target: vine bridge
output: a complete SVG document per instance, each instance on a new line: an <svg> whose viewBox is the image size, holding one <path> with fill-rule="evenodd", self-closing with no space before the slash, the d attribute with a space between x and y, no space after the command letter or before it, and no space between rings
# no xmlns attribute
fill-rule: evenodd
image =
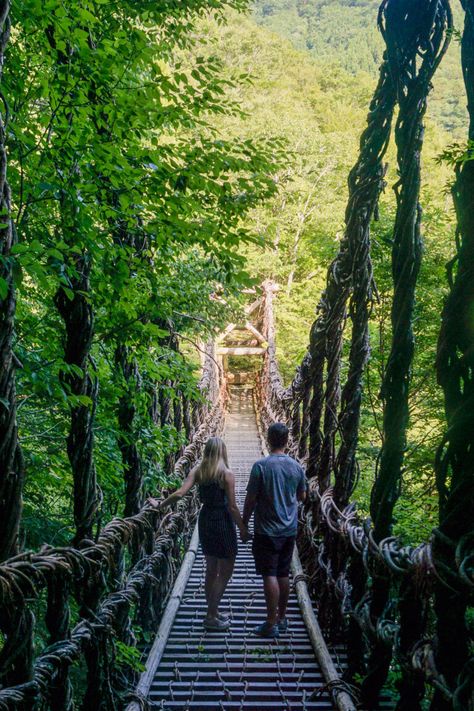
<svg viewBox="0 0 474 711"><path fill-rule="evenodd" d="M240 546L234 574L225 596L232 622L229 633L206 633L202 625L205 609L203 556L198 551L196 531L187 553L188 559L172 594L138 690L141 696L147 696L154 706L165 709L186 708L204 711L217 708L234 709L334 709L328 685L317 660L294 593L289 602L290 630L277 641L262 640L252 634L252 628L265 617L265 606L261 581L255 575L250 546ZM248 475L253 462L262 456L262 444L256 422L252 388L244 387L232 388L223 434L226 441L232 469L236 475L237 500L242 508ZM332 682L337 681L337 671L345 667L345 651L340 645L333 648L334 666ZM333 661L325 649L323 662L326 674ZM321 655L323 640L317 639L316 651ZM348 695L342 708L354 708ZM131 703L128 711L138 709L140 705ZM313 624L312 634L319 634ZM177 602L179 607L173 620Z"/></svg>
<svg viewBox="0 0 474 711"><path fill-rule="evenodd" d="M131 464L126 475L127 505L124 518L116 517L93 535L94 497L87 474L91 422L87 407L77 408L80 436L74 440L74 510L78 533L71 547L44 547L35 552L17 552L22 486L13 480L16 434L12 339L13 295L7 306L6 336L0 342L5 370L0 373L0 398L7 403L0 424L0 455L7 485L2 488L0 591L0 710L101 711L159 709L262 709L379 709L396 706L397 711L474 711L474 670L472 622L474 583L474 349L472 319L474 296L474 164L471 147L457 167L453 194L458 220L456 257L449 266L449 284L440 329L436 369L446 405L446 428L434 461L440 509L439 525L427 542L414 548L393 536L394 508L400 493L409 417L408 395L414 347L413 326L416 283L421 259L421 152L423 145L423 119L432 79L454 30L448 0L383 0L379 20L386 48L358 159L349 177L346 227L311 329L308 349L288 388L283 384L276 355L274 314L275 284L268 279L240 324L232 324L219 341L204 346L200 400L192 405L179 391L172 403L166 393L159 404L163 423L172 420L187 442L169 462L169 472L183 478L199 458L208 436L223 433L228 443L241 497L250 466L265 448L261 434L272 421L284 421L290 429L289 452L306 466L310 495L301 512L298 551L294 559L289 631L276 642L257 641L248 630L263 612L262 592L253 572L248 548L241 545L236 572L225 596L233 622L229 634L203 634L202 562L195 531L198 501L190 495L165 515L143 504L144 483ZM391 238L393 285L391 350L382 376L383 440L371 496L370 518L360 515L353 497L359 473L357 457L365 369L369 358L371 304L376 297L370 253L370 229L385 182L385 157L393 126L398 165L394 230ZM462 42L464 72L471 114L474 106L474 5L465 0L466 22ZM232 371L231 357L260 359L249 382ZM87 374L73 376L93 397L93 382ZM2 200L9 198L4 169L0 171ZM470 142L474 141L474 123L471 119Z"/></svg>

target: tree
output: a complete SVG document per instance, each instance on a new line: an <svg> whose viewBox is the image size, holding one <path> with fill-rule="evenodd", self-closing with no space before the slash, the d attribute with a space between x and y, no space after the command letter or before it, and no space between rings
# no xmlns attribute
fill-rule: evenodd
<svg viewBox="0 0 474 711"><path fill-rule="evenodd" d="M49 476L50 458L65 493L69 484L69 467L74 479L75 541L92 536L95 523L119 506L116 472L122 471L130 485L126 511L135 511L168 453L179 450L183 441L173 425L181 422L176 401L176 420L162 429L149 425L149 398L155 381L161 389L171 380L191 399L196 396L195 381L180 354L162 343L169 333L207 336L223 322L226 307L246 279L238 244L255 239L242 218L276 188L272 175L280 150L276 142L225 140L211 131L210 117L239 111L224 95L231 84L214 57L201 56L192 29L197 17L209 10L209 2L167 3L121 2L119 12L107 3L85 0L72 8L53 0L45 11L34 0L15 6L16 33L6 85L16 98L12 107L12 180L19 243L14 250L17 272L23 276L18 348L24 367L21 375L22 425L32 435L27 447L27 462L40 469L31 485L35 497L58 500L56 487ZM243 1L216 2L210 6L217 18L227 7L243 8ZM65 434L68 444L68 462L48 441L59 443ZM60 493L61 513L67 522L68 497ZM38 419L49 417L55 424L37 427ZM216 290L222 292L222 303L208 299ZM143 472L130 473L142 459ZM136 387L139 378L148 384L144 389ZM194 320L194 312L201 310L202 319Z"/></svg>
<svg viewBox="0 0 474 711"><path fill-rule="evenodd" d="M23 466L22 454L18 440L15 370L18 363L13 352L13 336L16 301L16 291L14 279L14 264L12 258L12 250L16 241L16 233L11 217L11 194L7 174L6 124L8 119L8 105L6 97L2 94L4 112L0 119L0 561L14 554L18 549L18 537L22 506ZM10 36L11 25L9 0L4 0L0 5L0 72L4 66L6 49Z"/></svg>

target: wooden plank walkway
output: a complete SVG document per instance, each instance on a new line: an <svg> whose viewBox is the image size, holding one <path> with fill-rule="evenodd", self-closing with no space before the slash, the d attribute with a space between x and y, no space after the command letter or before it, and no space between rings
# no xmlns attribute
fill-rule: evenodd
<svg viewBox="0 0 474 711"><path fill-rule="evenodd" d="M240 545L235 571L224 598L222 609L230 613L233 622L228 632L207 632L201 627L206 607L204 593L204 558L199 550L161 660L151 685L149 698L152 708L207 711L208 709L265 711L269 710L291 711L335 708L325 687L321 670L318 665L298 605L296 595L292 593L289 604L289 631L277 640L262 640L252 634L253 627L264 619L265 608L261 580L255 574L250 545ZM234 388L224 436L228 447L231 466L236 475L238 502L242 507L251 464L262 455L250 389ZM340 669L345 665L343 649L335 649L332 655Z"/></svg>

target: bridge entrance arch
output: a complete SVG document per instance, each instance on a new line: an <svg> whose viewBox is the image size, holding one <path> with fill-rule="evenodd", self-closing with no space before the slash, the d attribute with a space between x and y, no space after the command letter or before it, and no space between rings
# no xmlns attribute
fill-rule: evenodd
<svg viewBox="0 0 474 711"><path fill-rule="evenodd" d="M252 302L245 310L244 316L241 320L229 324L216 340L216 355L225 377L230 384L243 385L254 382L256 374L262 370L263 359L267 353L268 345L265 335L264 320L264 296L262 295Z"/></svg>

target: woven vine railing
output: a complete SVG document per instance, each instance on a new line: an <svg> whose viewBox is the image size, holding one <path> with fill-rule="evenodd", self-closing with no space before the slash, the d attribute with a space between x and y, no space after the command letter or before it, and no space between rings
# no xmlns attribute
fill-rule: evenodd
<svg viewBox="0 0 474 711"><path fill-rule="evenodd" d="M106 525L95 541L83 540L78 548L44 548L37 552L25 552L4 562L0 567L0 627L2 643L0 655L0 709L49 709L53 711L70 711L78 707L106 711L119 708L121 701L136 679L140 654L133 650L145 640L139 635L156 629L193 526L198 507L195 497L189 496L179 503L174 512L163 515L145 506L136 516L115 519ZM203 396L202 402L194 409L194 436L175 465L176 476L184 477L200 456L207 438L220 432L223 424L226 389L215 361L212 346L207 346L200 386Z"/></svg>
<svg viewBox="0 0 474 711"><path fill-rule="evenodd" d="M392 535L393 509L399 496L408 424L408 401L414 345L412 324L417 279L421 258L420 160L423 144L423 119L432 79L452 35L451 9L448 0L385 0L380 7L379 22L386 48L357 162L349 175L345 233L337 255L328 272L327 284L311 331L309 348L289 388L284 386L277 364L273 316L274 284L264 284L264 333L269 345L256 390L263 424L280 419L290 426L290 452L306 464L311 493L303 517L300 538L301 552L321 621L329 634L342 636L348 645L348 677L359 682L361 709L377 709L381 691L392 668L398 670L397 711L420 711L430 706L431 711L471 711L474 707L474 675L473 640L466 614L474 606L474 482L473 478L474 426L473 374L474 370L474 336L468 313L472 313L474 274L472 210L473 183L471 122L469 151L461 160L453 191L458 218L457 256L449 266L450 292L443 315L438 353L438 379L446 398L447 431L437 457L436 474L440 496L440 524L429 541L417 547L404 545ZM384 158L393 129L397 153L399 179L395 186L396 208L392 256L393 294L391 351L381 386L384 421L383 443L371 499L370 519L362 520L351 498L359 475L356 457L364 372L370 355L369 324L374 287L370 251L370 229L385 182ZM463 2L466 13L462 58L471 115L473 111L474 2ZM346 381L341 383L343 340L347 328L350 344Z"/></svg>

